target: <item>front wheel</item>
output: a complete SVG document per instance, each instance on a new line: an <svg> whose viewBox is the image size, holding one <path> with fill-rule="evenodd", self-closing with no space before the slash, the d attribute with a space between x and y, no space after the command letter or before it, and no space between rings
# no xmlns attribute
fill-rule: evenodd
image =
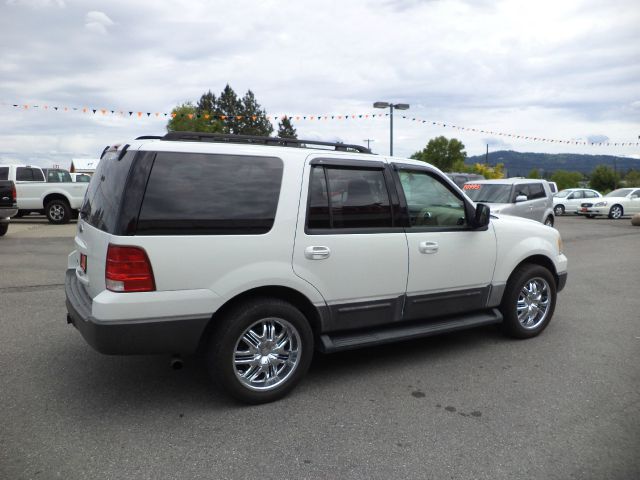
<svg viewBox="0 0 640 480"><path fill-rule="evenodd" d="M563 215L565 213L565 209L563 205L556 205L554 208L554 214L557 216Z"/></svg>
<svg viewBox="0 0 640 480"><path fill-rule="evenodd" d="M48 202L45 208L45 214L50 223L55 224L64 224L69 223L71 216L71 210L69 206L66 201L57 199L55 199L49 202Z"/></svg>
<svg viewBox="0 0 640 480"><path fill-rule="evenodd" d="M267 403L281 398L294 388L308 370L313 354L313 335L306 317L293 305L275 298L254 299L246 304L240 304L228 311L220 321L218 328L213 332L207 354L207 364L209 372L215 382L236 399L249 404Z"/></svg>
<svg viewBox="0 0 640 480"><path fill-rule="evenodd" d="M503 318L503 330L510 336L517 338L530 338L538 335L545 329L554 313L556 298L556 283L550 271L543 266L532 264L525 264L518 267L512 274L507 285L500 308Z"/></svg>
<svg viewBox="0 0 640 480"><path fill-rule="evenodd" d="M621 218L623 214L623 210L621 206L619 205L615 205L611 207L608 217L612 219L617 219Z"/></svg>

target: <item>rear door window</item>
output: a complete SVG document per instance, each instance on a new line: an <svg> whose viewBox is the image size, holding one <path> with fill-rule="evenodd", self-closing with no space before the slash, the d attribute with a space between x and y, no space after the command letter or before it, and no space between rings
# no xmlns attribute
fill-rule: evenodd
<svg viewBox="0 0 640 480"><path fill-rule="evenodd" d="M265 234L272 228L278 204L283 172L283 163L281 159L273 157L161 152L157 154L150 174L137 225L137 235L180 234Z"/></svg>
<svg viewBox="0 0 640 480"><path fill-rule="evenodd" d="M533 183L528 185L529 191L528 199L531 200L533 199L544 198L546 197L545 191L543 185L540 183Z"/></svg>

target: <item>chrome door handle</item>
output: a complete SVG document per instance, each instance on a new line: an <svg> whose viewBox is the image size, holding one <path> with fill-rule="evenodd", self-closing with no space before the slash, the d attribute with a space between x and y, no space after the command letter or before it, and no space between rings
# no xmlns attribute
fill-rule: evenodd
<svg viewBox="0 0 640 480"><path fill-rule="evenodd" d="M328 258L330 255L330 249L325 246L310 246L305 248L304 254L307 259L314 260L319 260Z"/></svg>
<svg viewBox="0 0 640 480"><path fill-rule="evenodd" d="M421 253L428 254L437 253L439 246L437 242L428 241L424 241L419 243L419 250Z"/></svg>

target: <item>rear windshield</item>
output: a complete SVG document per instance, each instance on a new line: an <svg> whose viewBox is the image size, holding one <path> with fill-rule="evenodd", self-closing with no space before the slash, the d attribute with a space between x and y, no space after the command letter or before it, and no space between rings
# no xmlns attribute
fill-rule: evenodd
<svg viewBox="0 0 640 480"><path fill-rule="evenodd" d="M116 233L116 229L120 205L125 185L134 156L136 152L128 152L118 161L119 152L107 152L99 163L95 173L94 181L89 184L81 210L82 218L94 227L109 233Z"/></svg>
<svg viewBox="0 0 640 480"><path fill-rule="evenodd" d="M283 164L279 158L209 154L175 153L157 153L150 175L137 224L137 234L147 235L168 234L264 234L270 230L274 222L281 187Z"/></svg>
<svg viewBox="0 0 640 480"><path fill-rule="evenodd" d="M511 202L511 190L512 186L508 184L492 184L472 183L468 183L464 185L463 189L468 196L475 202L498 203L507 203Z"/></svg>
<svg viewBox="0 0 640 480"><path fill-rule="evenodd" d="M9 171L9 167L0 167L0 180L8 180Z"/></svg>

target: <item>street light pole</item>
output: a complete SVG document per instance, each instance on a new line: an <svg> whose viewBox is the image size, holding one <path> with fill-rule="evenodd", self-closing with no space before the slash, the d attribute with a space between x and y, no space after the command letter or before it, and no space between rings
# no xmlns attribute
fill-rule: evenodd
<svg viewBox="0 0 640 480"><path fill-rule="evenodd" d="M410 104L395 104L387 102L376 102L373 104L374 108L390 108L390 156L393 156L393 112L394 108L398 110L406 110L410 108Z"/></svg>

